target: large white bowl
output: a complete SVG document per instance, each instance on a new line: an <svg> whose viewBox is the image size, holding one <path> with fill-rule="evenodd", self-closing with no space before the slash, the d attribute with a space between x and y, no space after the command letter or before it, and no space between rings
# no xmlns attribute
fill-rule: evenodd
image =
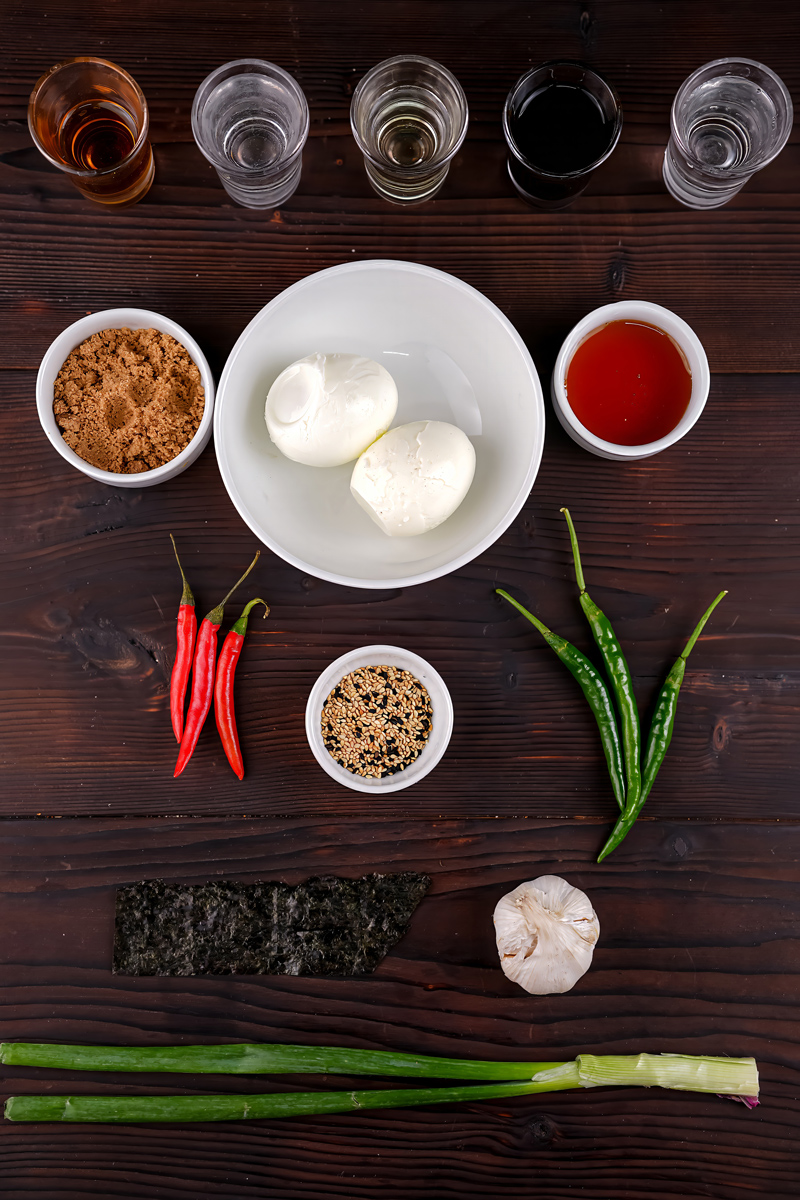
<svg viewBox="0 0 800 1200"><path fill-rule="evenodd" d="M519 512L531 489L541 458L544 436L544 407L538 375L523 341L505 316L484 295L452 276L420 264L375 260L328 268L293 285L268 304L248 325L231 352L219 383L215 413L215 447L224 483L240 515L266 546L306 573L342 584L374 589L410 585L437 578L472 560L495 541ZM439 527L416 538L389 538L351 498L349 484L353 464L326 469L303 466L284 457L269 438L263 414L268 389L287 365L315 351L359 353L383 364L397 381L400 401L394 425L425 419L445 420L462 428L475 445L477 462L473 486L459 509Z"/></svg>
<svg viewBox="0 0 800 1200"><path fill-rule="evenodd" d="M155 312L136 308L119 308L99 311L78 320L64 330L49 347L40 365L36 385L37 410L43 429L54 448L71 465L96 481L119 487L138 488L159 484L175 477L188 467L200 454L210 439L213 425L214 381L208 362L196 341L176 322ZM184 346L200 372L205 402L203 416L200 424L192 439L182 452L165 464L144 472L131 474L106 471L92 465L75 453L63 438L53 411L55 379L69 354L87 338L104 330L121 328L138 329L153 328L172 337Z"/></svg>
<svg viewBox="0 0 800 1200"><path fill-rule="evenodd" d="M318 763L331 778L351 789L367 793L380 794L401 790L421 780L439 763L449 743L454 723L453 706L449 691L441 676L425 659L401 647L385 645L372 645L351 651L332 662L320 675L309 695L306 708L305 724L309 745ZM401 773L378 778L357 776L342 767L330 754L324 744L321 727L322 708L328 696L345 675L360 667L386 665L410 672L428 691L432 708L432 721L429 739L417 759Z"/></svg>

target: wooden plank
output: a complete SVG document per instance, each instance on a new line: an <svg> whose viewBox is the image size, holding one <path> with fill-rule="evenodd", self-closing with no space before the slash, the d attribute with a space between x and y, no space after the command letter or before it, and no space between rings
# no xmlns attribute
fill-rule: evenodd
<svg viewBox="0 0 800 1200"><path fill-rule="evenodd" d="M454 1055L506 1058L675 1050L687 1053L754 1054L762 1072L763 1104L754 1112L709 1096L623 1089L400 1112L192 1128L0 1126L0 1163L5 1195L159 1197L190 1195L307 1197L370 1196L389 1185L398 1197L496 1195L520 1200L532 1192L558 1200L578 1189L594 1198L795 1195L800 1183L795 1147L799 1110L797 896L800 827L648 824L600 868L593 863L594 829L562 822L350 822L346 828L307 821L228 820L71 820L8 823L0 854L0 1038L148 1044L248 1040L336 1044ZM298 880L317 870L350 875L384 868L425 870L434 882L406 937L369 979L252 978L128 979L109 974L114 886L147 876L194 882L211 878ZM565 996L530 997L505 979L498 967L490 917L497 899L522 880L553 870L588 892L600 918L601 938L591 969ZM241 1078L100 1075L6 1067L1 1092L272 1091L281 1081ZM338 1082L296 1078L283 1085L302 1090Z"/></svg>
<svg viewBox="0 0 800 1200"><path fill-rule="evenodd" d="M580 452L550 417L544 463L528 503L506 534L481 559L446 578L413 589L368 593L307 578L265 550L254 578L273 609L266 626L254 620L236 687L247 774L242 784L232 775L211 722L183 779L172 781L175 749L168 718L168 686L180 585L166 532L174 531L203 613L221 596L254 551L254 539L233 514L211 451L173 483L140 491L106 489L66 467L44 440L30 398L31 376L13 374L0 453L0 492L6 509L3 652L7 681L0 704L5 733L14 751L2 765L1 813L12 814L205 812L370 815L373 802L332 783L311 758L302 724L308 691L325 664L355 645L389 641L422 653L442 672L455 698L456 726L448 754L432 776L390 800L393 815L579 815L610 821L613 807L596 729L577 687L535 632L492 589L505 585L558 631L589 652L590 642L578 605L562 503L569 502L578 525L591 592L612 619L628 653L645 722L657 688L704 608L723 586L731 589L690 660L672 747L645 814L656 818L796 817L800 638L795 596L799 583L796 438L800 432L794 380L790 376L717 377L706 414L691 435L670 453L623 468Z"/></svg>
<svg viewBox="0 0 800 1200"><path fill-rule="evenodd" d="M439 59L458 76L472 100L477 118L484 121L504 99L511 84L529 65L555 58L582 58L607 73L626 101L666 117L676 89L694 67L715 57L741 54L744 40L751 55L769 63L784 79L791 93L800 81L800 65L794 52L800 32L799 14L778 0L763 0L756 10L750 0L728 0L723 21L716 10L699 11L693 0L671 0L670 5L639 4L633 16L627 0L604 0L591 11L560 1L537 9L507 0L488 6L484 0L397 0L391 9L379 5L367 15L354 4L333 9L323 0L307 0L300 8L287 0L274 0L267 12L257 0L240 0L235 13L223 14L213 0L197 0L188 21L181 0L142 0L136 11L123 15L100 0L85 0L84 18L104 41L104 52L133 72L150 100L156 126L190 137L174 110L177 103L190 101L204 74L262 40L274 61L295 72L320 115L347 120L353 84L376 62L396 53L401 30L413 36L419 51ZM66 56L80 40L73 9L66 0L56 0L45 13L23 0L8 0L5 9L10 50L0 100L23 111L31 87L60 45ZM181 52L176 54L176 29Z"/></svg>
<svg viewBox="0 0 800 1200"><path fill-rule="evenodd" d="M397 258L423 262L465 279L495 302L520 330L541 369L548 371L567 332L588 310L623 299L648 299L675 310L697 330L715 372L799 371L800 350L785 326L800 279L796 252L799 217L790 195L746 189L722 211L702 214L679 208L664 192L659 170L666 135L656 131L653 144L631 147L610 161L573 209L559 214L536 213L511 196L497 132L492 141L468 142L443 195L413 214L395 210L373 196L347 135L312 141L306 154L309 180L276 216L238 209L227 198L195 148L157 149L159 183L145 201L124 213L95 213L60 175L46 171L32 149L0 169L0 186L6 194L0 207L7 230L7 261L0 286L8 305L8 336L0 346L0 368L36 368L49 343L70 323L91 311L131 304L161 312L192 330L218 373L241 330L266 302L298 279L328 266L370 258ZM796 177L800 150L788 149L785 170ZM333 179L336 161L343 161L344 185Z"/></svg>

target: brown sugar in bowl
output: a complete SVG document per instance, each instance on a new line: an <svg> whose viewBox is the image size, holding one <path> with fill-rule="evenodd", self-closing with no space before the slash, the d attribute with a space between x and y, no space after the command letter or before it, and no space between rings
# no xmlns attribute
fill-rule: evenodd
<svg viewBox="0 0 800 1200"><path fill-rule="evenodd" d="M36 390L38 415L43 428L52 445L68 463L97 481L119 487L140 488L164 482L177 476L196 459L208 443L213 428L214 382L207 360L193 338L174 321L151 311L133 308L120 308L99 311L81 319L70 326L57 337L44 356L38 372ZM65 441L54 412L54 389L56 378L72 352L92 336L112 329L155 330L172 338L184 348L199 371L204 394L203 414L196 432L184 449L162 465L147 470L119 471L105 470L82 457Z"/></svg>

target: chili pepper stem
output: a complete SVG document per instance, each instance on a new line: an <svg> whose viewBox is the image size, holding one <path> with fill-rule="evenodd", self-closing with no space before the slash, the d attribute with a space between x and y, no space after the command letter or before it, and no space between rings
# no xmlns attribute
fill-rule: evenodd
<svg viewBox="0 0 800 1200"><path fill-rule="evenodd" d="M508 593L503 589L497 587L496 592L511 603L521 614L527 618L542 635L546 637L553 636L551 630L532 613L523 606Z"/></svg>
<svg viewBox="0 0 800 1200"><path fill-rule="evenodd" d="M260 598L256 598L247 603L240 616L231 628L230 632L234 632L244 636L246 632L249 615L253 607L258 604L262 604L265 609L262 619L266 619L270 611L268 604Z"/></svg>
<svg viewBox="0 0 800 1200"><path fill-rule="evenodd" d="M178 554L174 536L170 533L169 535L183 582L183 589L181 597L180 604L194 606L195 602L193 594L187 580Z"/></svg>
<svg viewBox="0 0 800 1200"><path fill-rule="evenodd" d="M260 556L260 551L257 551L251 563L241 577L233 586L221 602L213 609L208 613L204 619L210 622L218 627L222 622L224 614L224 606L238 588L244 581L253 569Z"/></svg>
<svg viewBox="0 0 800 1200"><path fill-rule="evenodd" d="M566 507L562 507L560 511L565 516L568 526L577 582L581 595L586 591L585 584L576 532L569 511Z"/></svg>
<svg viewBox="0 0 800 1200"><path fill-rule="evenodd" d="M688 641L684 649L679 657L685 660L687 659L715 608L728 593L727 589L721 591L703 615Z"/></svg>

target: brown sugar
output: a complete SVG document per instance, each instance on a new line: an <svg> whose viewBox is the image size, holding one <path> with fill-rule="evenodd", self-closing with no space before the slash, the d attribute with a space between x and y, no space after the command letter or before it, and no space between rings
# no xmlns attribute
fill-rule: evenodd
<svg viewBox="0 0 800 1200"><path fill-rule="evenodd" d="M105 471L129 474L147 471L171 461L188 445L201 423L205 401L200 372L185 348L171 336L154 329L121 329L108 329L92 335L71 352L58 373L54 386L54 415L66 443L85 461Z"/></svg>

